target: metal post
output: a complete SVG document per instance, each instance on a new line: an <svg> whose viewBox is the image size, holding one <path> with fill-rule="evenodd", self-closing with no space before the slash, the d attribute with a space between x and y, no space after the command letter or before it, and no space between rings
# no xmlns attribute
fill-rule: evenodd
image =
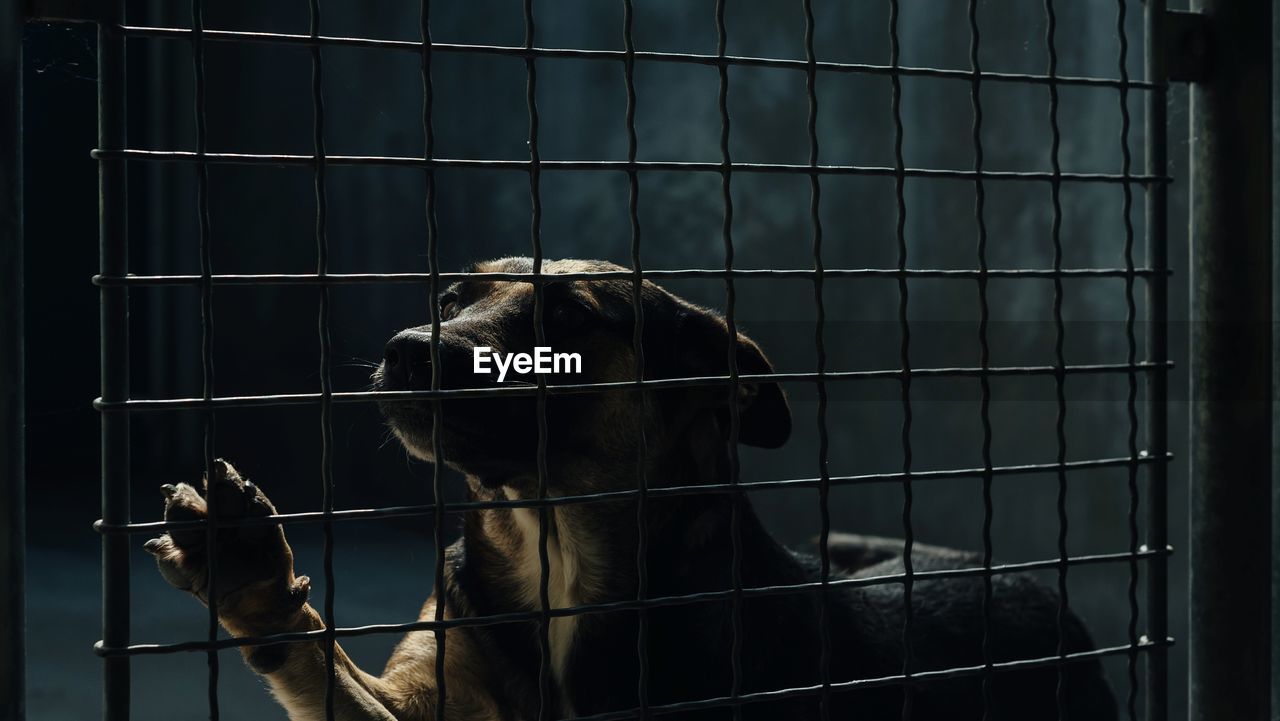
<svg viewBox="0 0 1280 721"><path fill-rule="evenodd" d="M118 31L124 17L124 0L111 0L109 14L99 25L98 39L99 85L99 147L104 150L120 150L126 148L125 95L125 37ZM129 398L128 295L125 286L103 285L100 292L101 356L101 395L104 402L120 402ZM104 410L101 417L102 517L108 527L129 522L130 492L130 460L129 417L124 410ZM100 269L105 277L123 277L127 272L126 168L123 158L99 160L100 196ZM130 633L129 540L127 535L107 533L102 540L103 640L108 648L127 645ZM129 717L130 672L128 656L112 656L104 659L104 718L120 721Z"/></svg>
<svg viewBox="0 0 1280 721"><path fill-rule="evenodd" d="M25 634L24 608L25 604L24 567L25 556L24 379L22 164L21 127L22 99L22 36L24 22L21 1L1 0L0 5L0 721L20 721L25 717L24 670Z"/></svg>
<svg viewBox="0 0 1280 721"><path fill-rule="evenodd" d="M1147 357L1155 367L1147 377L1146 439L1148 455L1157 460L1148 467L1148 517L1147 548L1161 550L1167 546L1167 479L1168 423L1167 402L1168 318L1167 279L1163 271L1168 268L1167 237L1167 184L1157 181L1146 188L1145 220L1148 263L1155 272L1147 281L1147 311L1150 319L1147 336ZM1146 96L1145 154L1147 175L1162 176L1167 173L1167 96L1165 85L1168 79L1164 27L1166 9L1164 0L1148 0L1144 21L1146 79L1156 85ZM1162 554L1150 558L1146 576L1147 615L1146 636L1149 641L1162 645L1168 636L1167 559ZM1145 712L1147 721L1165 721L1168 717L1168 668L1166 647L1157 644L1147 655L1145 669Z"/></svg>
<svg viewBox="0 0 1280 721"><path fill-rule="evenodd" d="M1191 279L1192 317L1191 370L1192 393L1191 449L1190 720L1264 721L1270 719L1271 425L1272 370L1271 259L1271 0L1193 0L1192 9L1205 17L1207 61L1202 81L1191 85Z"/></svg>

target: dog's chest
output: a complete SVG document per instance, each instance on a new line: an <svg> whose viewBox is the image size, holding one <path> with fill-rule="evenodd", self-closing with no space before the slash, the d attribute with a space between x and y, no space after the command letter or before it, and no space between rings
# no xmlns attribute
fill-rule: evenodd
<svg viewBox="0 0 1280 721"><path fill-rule="evenodd" d="M547 562L546 567L548 607L552 609L568 608L590 602L593 598L595 589L593 569L598 565L591 545L584 539L575 536L570 525L561 523L556 525L556 532L546 534ZM515 509L513 513L521 538L520 559L516 566L516 584L527 607L538 609L542 608L541 585L543 568L539 552L539 516L535 509ZM577 615L551 618L548 630L552 673L558 685L563 685L567 663L578 631L579 621Z"/></svg>

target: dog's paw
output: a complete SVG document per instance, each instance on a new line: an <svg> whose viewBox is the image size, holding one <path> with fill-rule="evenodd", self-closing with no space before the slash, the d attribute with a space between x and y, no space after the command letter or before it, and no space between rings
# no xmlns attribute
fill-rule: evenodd
<svg viewBox="0 0 1280 721"><path fill-rule="evenodd" d="M191 593L207 604L209 600L210 564L214 566L214 584L221 615L254 616L275 611L282 604L296 608L306 597L310 582L306 576L294 578L292 554L280 525L260 522L242 525L216 527L216 551L210 552L207 526L175 529L145 543L144 548L155 557L161 574L171 586ZM276 514L275 508L259 487L243 478L229 463L219 459L213 465L213 479L206 478L200 489L184 483L162 486L165 503L164 520L174 522L208 519L212 513L224 521L258 518Z"/></svg>

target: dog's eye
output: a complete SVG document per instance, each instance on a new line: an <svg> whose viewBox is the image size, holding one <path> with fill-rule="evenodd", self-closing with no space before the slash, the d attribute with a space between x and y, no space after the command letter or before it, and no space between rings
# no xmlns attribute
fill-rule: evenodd
<svg viewBox="0 0 1280 721"><path fill-rule="evenodd" d="M552 320L555 325L563 329L569 330L581 326L586 319L585 311L575 303L565 302L556 305L552 311Z"/></svg>
<svg viewBox="0 0 1280 721"><path fill-rule="evenodd" d="M448 321L455 317L460 309L457 295L453 293L447 293L439 299L440 317L441 321Z"/></svg>

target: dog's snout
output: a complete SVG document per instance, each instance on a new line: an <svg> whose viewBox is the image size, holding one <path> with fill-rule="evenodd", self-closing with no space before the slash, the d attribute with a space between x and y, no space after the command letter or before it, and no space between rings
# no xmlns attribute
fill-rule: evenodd
<svg viewBox="0 0 1280 721"><path fill-rule="evenodd" d="M430 382L431 369L430 364L430 335L416 330L406 330L398 333L388 342L384 350L383 369L384 378L389 385L398 389L413 389L417 387L426 387Z"/></svg>

